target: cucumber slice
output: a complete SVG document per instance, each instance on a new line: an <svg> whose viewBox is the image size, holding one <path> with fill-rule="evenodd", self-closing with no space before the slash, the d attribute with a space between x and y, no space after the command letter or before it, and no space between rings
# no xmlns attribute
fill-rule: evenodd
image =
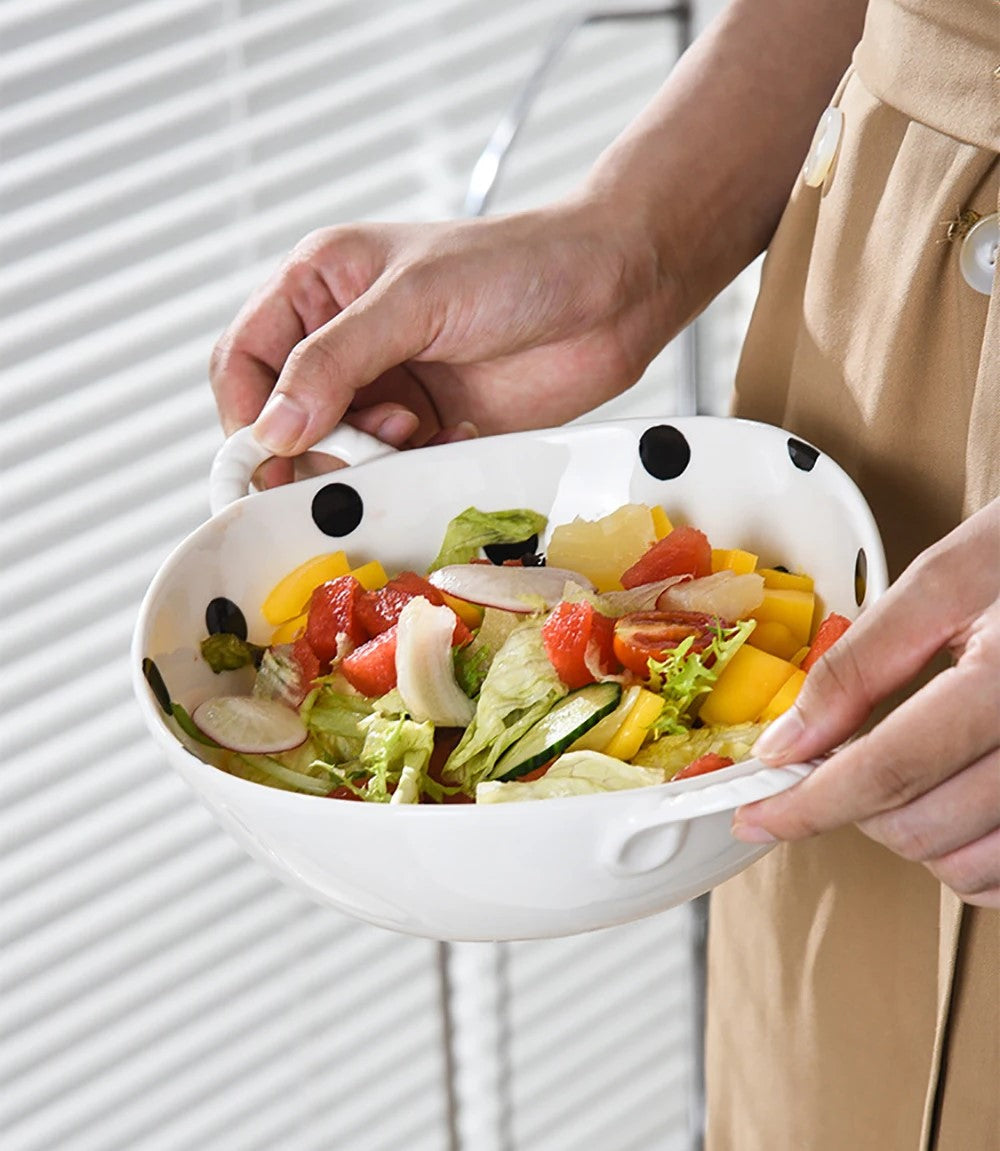
<svg viewBox="0 0 1000 1151"><path fill-rule="evenodd" d="M491 777L505 782L527 774L559 755L583 734L616 708L621 698L622 690L618 683L606 682L588 685L570 693L558 702L501 756Z"/></svg>

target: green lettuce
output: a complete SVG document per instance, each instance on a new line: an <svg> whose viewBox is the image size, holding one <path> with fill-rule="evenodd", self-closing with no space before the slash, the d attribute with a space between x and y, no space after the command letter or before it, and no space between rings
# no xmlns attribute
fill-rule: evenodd
<svg viewBox="0 0 1000 1151"><path fill-rule="evenodd" d="M512 632L523 623L523 616L506 610L488 607L484 611L482 621L472 641L463 647L456 649L454 659L456 680L461 688L470 698L474 698L480 691L494 659Z"/></svg>
<svg viewBox="0 0 1000 1151"><path fill-rule="evenodd" d="M363 791L364 798L374 802L417 803L420 797L434 745L434 725L429 722L419 722L403 716L395 717L373 713L364 720L365 739L360 758L360 765L371 775Z"/></svg>
<svg viewBox="0 0 1000 1151"><path fill-rule="evenodd" d="M656 767L635 765L598 752L584 750L564 754L553 763L544 776L534 780L502 782L494 779L482 782L476 788L476 803L489 803L561 797L573 795L592 794L656 785L665 781L664 772Z"/></svg>
<svg viewBox="0 0 1000 1151"><path fill-rule="evenodd" d="M322 683L309 693L300 708L300 715L308 730L319 756L331 765L343 764L358 760L366 737L363 721L373 712L372 702L361 696L339 691L332 684Z"/></svg>
<svg viewBox="0 0 1000 1151"><path fill-rule="evenodd" d="M448 524L439 553L428 570L433 571L448 565L467 563L478 556L483 547L494 544L515 543L527 540L543 531L547 522L546 517L527 509L514 509L491 512L484 512L471 506L453 518Z"/></svg>
<svg viewBox="0 0 1000 1151"><path fill-rule="evenodd" d="M735 725L708 726L668 735L644 745L633 758L633 763L641 767L657 769L668 780L697 758L709 752L728 757L738 763L750 757L754 743L767 724L744 723Z"/></svg>
<svg viewBox="0 0 1000 1151"><path fill-rule="evenodd" d="M528 621L512 631L494 658L481 687L473 720L444 765L442 777L471 795L479 782L488 778L500 756L559 700L568 692L546 655L539 621Z"/></svg>
<svg viewBox="0 0 1000 1151"><path fill-rule="evenodd" d="M344 782L344 775L316 757L316 749L310 739L303 744L290 751L268 755L230 752L226 770L245 779L277 788L321 796L325 796Z"/></svg>

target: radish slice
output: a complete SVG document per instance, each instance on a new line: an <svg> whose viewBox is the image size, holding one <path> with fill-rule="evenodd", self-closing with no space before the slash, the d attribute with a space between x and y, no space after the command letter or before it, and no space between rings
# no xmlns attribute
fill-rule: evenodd
<svg viewBox="0 0 1000 1151"><path fill-rule="evenodd" d="M465 601L515 612L531 612L541 607L552 608L561 600L567 583L572 583L593 591L595 586L581 574L563 568L538 567L499 566L483 564L447 565L431 573L427 579L440 590Z"/></svg>
<svg viewBox="0 0 1000 1151"><path fill-rule="evenodd" d="M192 720L204 734L229 750L244 754L270 754L290 750L304 743L308 733L298 714L288 707L274 700L249 696L219 696L208 699L193 711Z"/></svg>

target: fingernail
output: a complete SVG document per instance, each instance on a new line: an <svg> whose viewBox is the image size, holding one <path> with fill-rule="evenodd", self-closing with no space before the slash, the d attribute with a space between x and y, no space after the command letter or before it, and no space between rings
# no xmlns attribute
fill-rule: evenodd
<svg viewBox="0 0 1000 1151"><path fill-rule="evenodd" d="M478 438L479 434L478 427L473 423L469 421L462 421L453 428L448 430L445 434L444 442L458 442Z"/></svg>
<svg viewBox="0 0 1000 1151"><path fill-rule="evenodd" d="M742 842L753 844L775 843L777 839L762 827L758 825L744 823L734 819L731 830L733 837Z"/></svg>
<svg viewBox="0 0 1000 1151"><path fill-rule="evenodd" d="M289 452L295 447L305 430L308 420L308 414L293 398L281 393L276 393L271 396L253 426L254 436L263 446L275 453Z"/></svg>
<svg viewBox="0 0 1000 1151"><path fill-rule="evenodd" d="M752 755L758 758L769 760L780 759L793 750L805 731L805 724L801 713L797 707L793 706L764 730L752 748Z"/></svg>
<svg viewBox="0 0 1000 1151"><path fill-rule="evenodd" d="M376 434L377 438L388 444L397 445L404 443L416 430L419 425L419 420L415 413L408 411L398 411L389 415L379 426Z"/></svg>

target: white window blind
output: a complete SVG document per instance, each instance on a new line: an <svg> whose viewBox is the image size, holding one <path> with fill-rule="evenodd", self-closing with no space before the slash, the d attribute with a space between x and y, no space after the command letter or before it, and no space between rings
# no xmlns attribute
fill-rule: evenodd
<svg viewBox="0 0 1000 1151"><path fill-rule="evenodd" d="M3 665L0 671L0 1143L6 1151L361 1151L579 1148L597 1130L602 1151L672 1151L685 1146L690 1046L687 920L682 912L584 939L462 950L388 934L302 900L241 853L204 813L147 740L131 698L127 649L140 596L169 549L206 517L207 466L221 439L205 375L210 346L246 296L306 231L356 218L429 218L458 213L475 158L561 17L575 7L560 0L389 0L5 0L0 6L0 344ZM494 207L513 207L562 192L653 92L677 54L666 25L597 27L576 38L553 72L512 154ZM670 411L677 361L671 348L620 410Z"/></svg>

